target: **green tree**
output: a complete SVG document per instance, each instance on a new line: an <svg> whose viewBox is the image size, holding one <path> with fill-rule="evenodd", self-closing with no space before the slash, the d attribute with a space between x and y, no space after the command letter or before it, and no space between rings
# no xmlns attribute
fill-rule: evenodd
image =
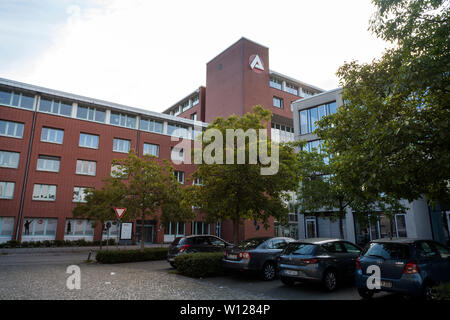
<svg viewBox="0 0 450 320"><path fill-rule="evenodd" d="M363 189L356 190L344 183L346 173L344 171L344 180L339 171L335 170L339 167L340 160L339 156L331 156L314 148L311 152L305 150L301 150L303 143L301 142L295 145L301 149L297 152L297 162L298 174L300 178L300 185L297 192L297 204L299 208L299 212L306 215L325 216L332 221L337 219L339 222L340 238L345 239L343 223L347 209L350 208L355 214L360 222L365 222L370 215L374 220L377 216L372 213L382 212L388 216L401 212L405 209L397 200L384 194L371 193Z"/></svg>
<svg viewBox="0 0 450 320"><path fill-rule="evenodd" d="M122 184L117 183L118 181L113 180L100 189L92 189L88 191L85 197L86 202L77 204L72 213L73 213L74 218L84 217L94 221L93 226L94 228L99 222L102 227L102 230L100 242L100 249L102 249L103 233L103 227L106 221L115 220L116 216L113 208L120 205L123 198L124 191L125 191Z"/></svg>
<svg viewBox="0 0 450 320"><path fill-rule="evenodd" d="M249 129L261 130L267 133L267 125L271 118L271 112L259 106L255 106L252 113L248 113L241 117L233 116L226 118L216 118L208 127L205 133L199 138L203 140L202 147L193 152L201 151L203 155L210 151L212 156L219 160L213 163L209 162L204 159L197 169L193 176L200 180L201 184L190 186L189 191L191 203L205 213L206 221L212 222L230 219L233 223L233 240L236 245L239 240L239 229L244 220L252 220L262 222L264 228L268 229L268 221L271 216L281 222L286 222L288 210L286 204L290 197L284 190L295 190L298 181L294 167L295 163L295 155L292 148L284 145L279 145L279 157L272 157L272 165L278 166L278 171L274 174L262 174L261 170L268 167L267 163L260 158L256 159L251 157L252 151L266 146L264 142L269 142L267 147L269 158L276 152L269 140L264 140L265 136L258 131L255 139L245 139L245 143L238 147L238 138L232 138L233 144L228 141L211 151L213 145L227 135L227 129L240 130L247 133ZM245 155L245 163L238 164L239 152ZM220 136L210 140L205 137L211 133L218 133ZM228 154L232 163L220 163L220 159L224 159Z"/></svg>
<svg viewBox="0 0 450 320"><path fill-rule="evenodd" d="M449 0L374 0L377 12L370 23L370 29L380 38L392 43L393 47L385 51L381 58L366 64L360 64L354 61L344 64L337 73L341 80L344 104L337 113L320 121L317 134L326 141L327 150L332 154L339 154L340 160L338 171L348 173L340 175L346 185L353 187L355 192L363 188L371 194L384 193L397 198L403 198L411 201L426 195L428 199L433 201L450 199L450 93L450 51Z"/></svg>
<svg viewBox="0 0 450 320"><path fill-rule="evenodd" d="M145 156L141 158L130 152L127 158L113 161L113 164L119 166L115 176L109 179L112 185L120 185L123 192L123 198L120 203L127 208L126 216L130 218L135 219L141 218L141 230L144 230L144 223L146 218L157 219L160 212L159 217L163 225L168 225L169 221L176 222L190 220L194 218L194 213L187 203L181 185L175 178L173 168L167 160L160 161L152 156ZM141 232L141 241L140 245L142 250L144 249L144 233Z"/></svg>

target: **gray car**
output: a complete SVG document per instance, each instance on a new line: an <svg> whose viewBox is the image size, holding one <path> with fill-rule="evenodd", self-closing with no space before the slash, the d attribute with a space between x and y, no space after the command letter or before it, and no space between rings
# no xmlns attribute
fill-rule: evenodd
<svg viewBox="0 0 450 320"><path fill-rule="evenodd" d="M277 259L287 244L295 240L291 238L283 237L261 237L257 238L253 238L243 241L237 245L226 249L223 260L223 267L228 270L251 271L259 272L264 280L273 280L277 274Z"/></svg>
<svg viewBox="0 0 450 320"><path fill-rule="evenodd" d="M336 289L339 281L344 280L353 280L355 271L355 262L362 250L359 246L344 240L325 238L314 238L295 242L289 244L283 252L278 260L278 264L280 279L285 285L292 285L297 281L306 281L321 282L328 291L332 291Z"/></svg>

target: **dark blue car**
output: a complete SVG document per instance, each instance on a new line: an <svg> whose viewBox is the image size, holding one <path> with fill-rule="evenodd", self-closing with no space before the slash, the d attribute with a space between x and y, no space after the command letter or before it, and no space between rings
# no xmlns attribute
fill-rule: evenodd
<svg viewBox="0 0 450 320"><path fill-rule="evenodd" d="M431 240L423 240L403 238L394 238L390 239L380 239L370 242L366 247L356 262L356 270L355 275L356 285L359 293L362 298L367 299L371 298L375 292L386 291L400 293L409 296L422 297L426 299L431 299L432 295L432 287L441 283L450 282L450 250L441 244ZM381 273L380 283L381 287L378 289L369 289L367 280L378 266ZM368 283L373 283L373 276Z"/></svg>

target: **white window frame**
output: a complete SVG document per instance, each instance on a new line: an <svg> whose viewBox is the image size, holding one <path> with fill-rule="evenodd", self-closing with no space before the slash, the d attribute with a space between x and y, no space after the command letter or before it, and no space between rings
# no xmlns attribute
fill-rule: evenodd
<svg viewBox="0 0 450 320"><path fill-rule="evenodd" d="M92 134L81 132L80 133L79 140L79 144L78 146L83 148L98 149L99 147L99 135ZM96 137L97 139L96 141L97 143L95 147L94 146L90 146L86 144L87 138L88 136L92 137ZM80 144L82 143L82 136L84 136L83 139L83 143L85 143L84 145ZM95 140L90 140L93 141Z"/></svg>
<svg viewBox="0 0 450 320"><path fill-rule="evenodd" d="M57 187L57 185L39 184L34 184L33 189L32 200L35 201L46 201L51 202L56 201ZM52 192L53 189L54 191L54 198L51 198ZM45 187L47 191L45 195L43 192ZM34 197L37 193L39 194L39 198ZM43 197L47 195L47 198Z"/></svg>
<svg viewBox="0 0 450 320"><path fill-rule="evenodd" d="M44 142L58 144L63 144L64 138L64 131L63 129L59 129L47 127L43 127L41 131L41 140L39 141ZM50 140L51 132L54 131L55 133L55 137L58 138L58 133L61 133L62 131L62 137L61 142L53 140ZM44 133L44 129L48 131L47 132L46 137L43 137Z"/></svg>
<svg viewBox="0 0 450 320"><path fill-rule="evenodd" d="M88 191L92 190L94 188L90 187L83 187L75 186L74 185L72 202L77 203L86 203L85 197ZM77 197L75 197L75 192L77 192Z"/></svg>
<svg viewBox="0 0 450 320"><path fill-rule="evenodd" d="M37 162L37 166L36 170L38 171L55 172L59 172L60 168L61 159L58 157L51 156L39 155L38 158ZM58 169L54 170L46 168L47 167L47 163L48 161L52 162L56 162L58 163L57 168ZM40 162L41 164L43 163L44 164L41 168L40 166Z"/></svg>
<svg viewBox="0 0 450 320"><path fill-rule="evenodd" d="M27 236L35 237L33 236L40 237L55 236L57 231L57 227L58 219L56 218L43 218L27 217L23 219L22 230L22 238L29 237ZM35 227L38 220L43 220L44 226L44 230L43 234L36 235L35 232ZM56 226L55 233L49 234L47 234L47 228L49 220L55 220L56 222ZM32 229L29 234L25 234L25 227L24 225L27 220L31 220L32 222Z"/></svg>
<svg viewBox="0 0 450 320"><path fill-rule="evenodd" d="M143 155L151 155L157 157L159 157L159 152L160 146L156 144L148 143L144 143L143 146ZM146 153L146 146L152 147L150 148L156 147L156 155L151 153Z"/></svg>
<svg viewBox="0 0 450 320"><path fill-rule="evenodd" d="M305 218L305 239L312 238L318 237L317 223L317 218L315 217L309 216ZM308 233L308 222L313 222L314 226L314 233L315 233L313 237L311 237Z"/></svg>
<svg viewBox="0 0 450 320"><path fill-rule="evenodd" d="M77 159L76 166L76 174L80 175L95 176L96 176L96 161L87 160ZM78 171L78 163L81 162L81 168L85 167L84 166L83 164L87 162L88 164L88 172L86 173L82 171ZM93 174L91 173L92 165L94 166Z"/></svg>
<svg viewBox="0 0 450 320"><path fill-rule="evenodd" d="M182 171L174 171L174 174L177 180L180 184L184 184L184 172ZM180 177L181 175L181 180L183 181L180 181Z"/></svg>
<svg viewBox="0 0 450 320"><path fill-rule="evenodd" d="M0 118L0 122L5 122L5 133L1 133L0 131L0 136L10 137L13 138L21 139L23 138L24 128L24 124L19 122L12 121L6 120L1 120ZM12 135L8 134L9 128L12 124L14 127L13 132L14 130L14 134ZM19 136L17 133L19 127L23 128L22 129L22 134Z"/></svg>
<svg viewBox="0 0 450 320"><path fill-rule="evenodd" d="M128 154L131 149L131 141L126 139L116 138L114 138L113 141L113 152L124 153ZM126 151L122 150L121 146L122 147L125 147L126 145L127 143L128 145L128 150Z"/></svg>
<svg viewBox="0 0 450 320"><path fill-rule="evenodd" d="M76 219L68 218L65 223L64 230L64 236L79 237L91 237L94 235L95 229L91 227L92 233L86 233L88 228L89 223L90 224L92 225L93 221L86 219ZM75 225L80 221L82 221L82 228L83 232L82 234L78 233L75 233ZM69 220L71 223L71 233L67 233L67 227Z"/></svg>
<svg viewBox="0 0 450 320"><path fill-rule="evenodd" d="M15 186L15 182L5 181L0 181L0 199L13 199L14 197Z"/></svg>
<svg viewBox="0 0 450 320"><path fill-rule="evenodd" d="M20 161L20 152L16 152L10 151L0 150L0 167L5 168L10 168L17 169L19 165ZM12 158L14 161L17 157L17 162L12 165L10 165ZM4 159L9 160L7 164L3 164L3 162L6 160Z"/></svg>

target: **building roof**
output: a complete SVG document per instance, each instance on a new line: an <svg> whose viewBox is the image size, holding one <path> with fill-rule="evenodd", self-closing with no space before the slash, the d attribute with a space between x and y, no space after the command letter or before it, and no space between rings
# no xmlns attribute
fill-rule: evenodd
<svg viewBox="0 0 450 320"><path fill-rule="evenodd" d="M0 84L6 86L14 87L33 92L56 96L85 103L97 105L110 108L116 111L122 111L130 113L168 121L182 123L193 126L195 125L199 126L206 127L207 123L173 116L166 114L143 109L133 107L103 100L88 97L57 90L47 88L2 78L0 78Z"/></svg>
<svg viewBox="0 0 450 320"><path fill-rule="evenodd" d="M324 92L325 90L310 84L304 82L290 77L275 71L271 70L269 70L269 74L272 75L279 77L299 85L313 89L317 91Z"/></svg>

